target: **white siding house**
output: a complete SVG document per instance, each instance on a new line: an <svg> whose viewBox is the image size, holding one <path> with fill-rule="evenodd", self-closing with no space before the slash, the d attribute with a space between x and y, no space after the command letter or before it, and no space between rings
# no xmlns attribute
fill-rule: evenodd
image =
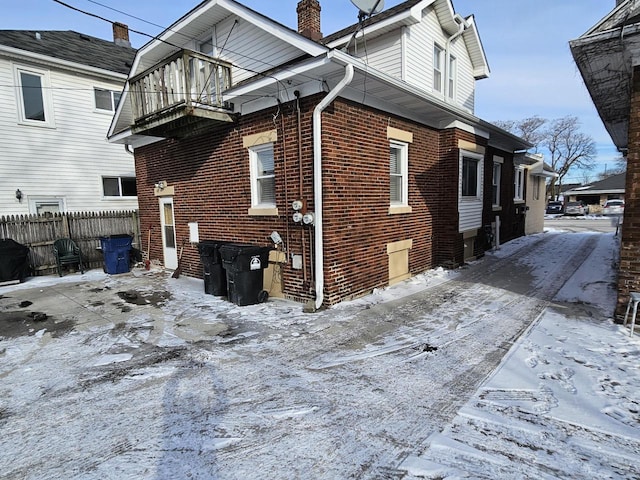
<svg viewBox="0 0 640 480"><path fill-rule="evenodd" d="M375 21L365 25L354 37L353 32L345 29L324 39L327 45L334 48L349 44L349 53L363 60L370 66L395 77L469 113L474 113L475 81L489 76L489 68L478 35L473 16L464 18L454 12L450 2L439 0L407 1L375 17Z"/></svg>
<svg viewBox="0 0 640 480"><path fill-rule="evenodd" d="M32 214L61 211L69 212L88 211L133 210L138 207L135 185L134 157L120 145L109 144L106 136L135 52L132 48L69 31L5 31L0 31L0 136L2 143L0 190L0 215Z"/></svg>

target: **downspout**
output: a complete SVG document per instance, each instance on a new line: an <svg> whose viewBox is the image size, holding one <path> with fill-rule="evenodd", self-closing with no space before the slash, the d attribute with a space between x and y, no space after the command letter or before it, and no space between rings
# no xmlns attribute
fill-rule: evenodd
<svg viewBox="0 0 640 480"><path fill-rule="evenodd" d="M323 223L322 184L322 113L351 82L354 76L354 68L352 64L345 65L345 76L327 95L315 108L313 114L313 144L314 166L315 242L315 287L316 293L315 308L319 310L324 300L323 288L324 289Z"/></svg>
<svg viewBox="0 0 640 480"><path fill-rule="evenodd" d="M450 97L449 84L449 77L450 59L451 55L450 50L452 44L454 40L458 38L469 26L467 22L463 17L458 14L455 14L454 19L458 24L458 31L453 34L446 40L445 51L445 63L444 68L445 76L444 80L445 84L444 93L444 98L445 102L449 102Z"/></svg>

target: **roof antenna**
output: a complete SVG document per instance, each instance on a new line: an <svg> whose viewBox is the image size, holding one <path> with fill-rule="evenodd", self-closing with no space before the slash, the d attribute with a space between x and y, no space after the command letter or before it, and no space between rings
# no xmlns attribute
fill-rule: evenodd
<svg viewBox="0 0 640 480"><path fill-rule="evenodd" d="M359 9L358 18L358 24L355 31L347 44L343 49L343 51L347 52L351 44L354 40L359 31L363 28L363 24L366 18L378 13L384 9L384 0L351 0L352 4Z"/></svg>

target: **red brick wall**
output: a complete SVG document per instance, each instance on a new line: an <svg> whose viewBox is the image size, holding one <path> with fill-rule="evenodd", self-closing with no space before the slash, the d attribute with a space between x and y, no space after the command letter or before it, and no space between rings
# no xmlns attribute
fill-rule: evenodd
<svg viewBox="0 0 640 480"><path fill-rule="evenodd" d="M343 100L337 100L323 114L323 181L325 264L325 303L330 304L362 294L389 283L387 243L413 239L409 257L410 273L416 274L451 260L462 262L463 242L458 230L457 194L458 176L458 138L480 143L482 139L456 129L439 131ZM222 240L272 246L269 236L274 229L282 235L289 253L304 255L304 269L293 270L290 260L283 268L284 293L301 301L314 297L313 228L293 223L291 201L301 199L309 211L314 211L313 183L312 112L320 96L300 101L302 149L298 146L297 108L291 103L242 117L236 123L193 138L166 141L136 149L136 171L143 233L152 228L151 259L162 259L158 201L153 192L154 183L164 180L175 189L174 206L178 243L188 238L188 222L198 222L201 240ZM275 144L276 199L279 217L255 217L247 215L251 197L248 150L242 146L243 135L278 129L278 140ZM389 153L388 126L414 133L409 148L409 202L412 213L389 215ZM200 277L202 268L196 246L187 244L183 258L183 274Z"/></svg>
<svg viewBox="0 0 640 480"><path fill-rule="evenodd" d="M619 317L624 316L630 291L640 291L640 223L637 219L640 219L640 67L635 67L633 74L633 86L631 96L631 102L629 118L629 131L625 193L625 208L624 219L621 229L621 239L620 260L618 282L618 296L615 314Z"/></svg>
<svg viewBox="0 0 640 480"><path fill-rule="evenodd" d="M515 168L512 153L507 152L491 147L487 151L485 159L485 192L486 192L483 210L483 225L489 225L494 222L497 215L500 219L500 242L503 243L513 239L524 235L525 216L521 213L516 213L516 206L514 202L515 188ZM493 158L496 155L502 157L504 161L502 166L500 190L500 202L503 208L498 211L493 211L492 198ZM525 183L525 191L524 196L526 199L526 190L527 186ZM517 204L520 207L526 204Z"/></svg>

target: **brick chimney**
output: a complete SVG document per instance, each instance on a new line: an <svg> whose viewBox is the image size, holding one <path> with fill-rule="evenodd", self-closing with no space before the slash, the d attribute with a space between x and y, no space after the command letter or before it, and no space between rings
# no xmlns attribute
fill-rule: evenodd
<svg viewBox="0 0 640 480"><path fill-rule="evenodd" d="M121 46L131 47L131 44L129 40L129 30L127 25L117 22L113 22L113 36L115 44Z"/></svg>
<svg viewBox="0 0 640 480"><path fill-rule="evenodd" d="M304 36L312 40L317 41L323 37L320 28L320 14L321 8L318 0L302 0L297 4L298 24L298 32Z"/></svg>

